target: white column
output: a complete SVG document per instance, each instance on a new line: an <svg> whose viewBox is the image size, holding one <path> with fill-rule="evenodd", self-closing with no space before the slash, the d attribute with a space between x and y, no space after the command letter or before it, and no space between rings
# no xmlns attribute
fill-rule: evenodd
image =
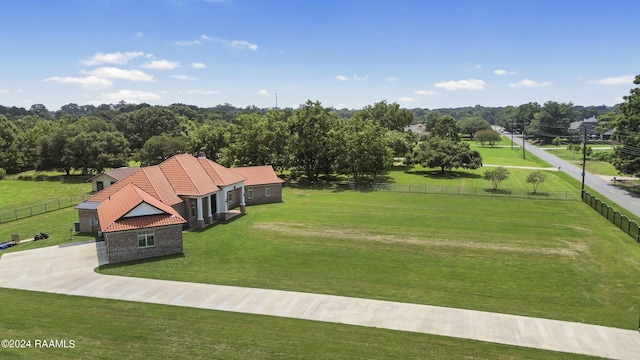
<svg viewBox="0 0 640 360"><path fill-rule="evenodd" d="M202 199L203 198L199 197L197 199L197 220L199 221L204 220L203 216L202 205Z"/></svg>
<svg viewBox="0 0 640 360"><path fill-rule="evenodd" d="M208 196L208 202L207 215L210 219L212 216L212 204L213 196L211 195Z"/></svg>
<svg viewBox="0 0 640 360"><path fill-rule="evenodd" d="M245 190L244 183L241 188L241 201L240 205L243 206L247 205L246 204L245 199Z"/></svg>
<svg viewBox="0 0 640 360"><path fill-rule="evenodd" d="M228 189L225 187L222 192L223 194L223 198L222 198L224 206L223 209L223 213L225 213L225 215L228 211L228 193L227 195Z"/></svg>

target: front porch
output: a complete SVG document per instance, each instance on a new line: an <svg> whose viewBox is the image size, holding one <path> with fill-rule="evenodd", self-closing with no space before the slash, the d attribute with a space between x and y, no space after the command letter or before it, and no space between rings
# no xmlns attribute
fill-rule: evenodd
<svg viewBox="0 0 640 360"><path fill-rule="evenodd" d="M220 221L227 221L244 213L246 205L245 200L244 184L230 186L224 187L218 191L204 196L192 197L185 198L185 209L188 214L188 227L200 229L210 226ZM239 208L238 210L233 210Z"/></svg>

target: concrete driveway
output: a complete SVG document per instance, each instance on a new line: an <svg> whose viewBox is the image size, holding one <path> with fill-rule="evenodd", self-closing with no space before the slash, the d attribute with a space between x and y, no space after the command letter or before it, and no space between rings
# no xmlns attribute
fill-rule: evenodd
<svg viewBox="0 0 640 360"><path fill-rule="evenodd" d="M248 288L102 275L94 272L95 268L105 261L103 243L87 242L4 254L0 259L0 273L10 273L14 276L0 278L0 287L100 298L152 303L302 319L389 329L470 339L488 342L619 359L638 359L640 355L640 334L636 331L584 324L461 309L307 293Z"/></svg>

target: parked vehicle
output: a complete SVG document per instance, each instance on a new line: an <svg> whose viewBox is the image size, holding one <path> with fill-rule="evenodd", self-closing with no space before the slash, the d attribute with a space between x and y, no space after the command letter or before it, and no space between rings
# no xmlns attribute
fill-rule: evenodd
<svg viewBox="0 0 640 360"><path fill-rule="evenodd" d="M18 244L14 241L12 240L10 241L0 243L0 250L3 250L16 245Z"/></svg>
<svg viewBox="0 0 640 360"><path fill-rule="evenodd" d="M42 233L36 233L34 236L34 241L42 240L50 238L48 237L50 236L46 233L40 232Z"/></svg>

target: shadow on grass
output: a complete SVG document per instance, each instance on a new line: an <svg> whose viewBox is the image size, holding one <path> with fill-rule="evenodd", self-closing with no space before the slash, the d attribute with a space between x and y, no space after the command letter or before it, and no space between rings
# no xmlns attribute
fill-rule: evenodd
<svg viewBox="0 0 640 360"><path fill-rule="evenodd" d="M100 265L97 269L99 271L116 268L126 267L140 264L149 263L154 263L160 261L174 259L186 258L185 257L184 253L177 254L155 257L146 259L134 260L126 262L111 264Z"/></svg>
<svg viewBox="0 0 640 360"><path fill-rule="evenodd" d="M453 171L446 171L443 173L439 171L433 170L409 170L404 172L407 174L414 175L425 177L432 179L478 179L483 177L479 174L465 172Z"/></svg>

